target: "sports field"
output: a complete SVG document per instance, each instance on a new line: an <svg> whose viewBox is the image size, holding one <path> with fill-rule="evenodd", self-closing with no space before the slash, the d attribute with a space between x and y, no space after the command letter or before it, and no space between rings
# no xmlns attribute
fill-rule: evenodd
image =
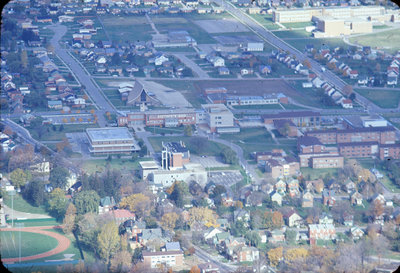
<svg viewBox="0 0 400 273"><path fill-rule="evenodd" d="M400 50L400 29L394 29L392 30L382 31L382 32L354 37L349 39L350 42L364 46L370 46L374 48L382 49L391 53L395 53L398 50Z"/></svg>
<svg viewBox="0 0 400 273"><path fill-rule="evenodd" d="M27 232L21 232L21 257L31 256L49 251L55 248L58 244L57 239L42 234ZM15 258L19 257L19 231L1 231L1 255L2 259L9 258Z"/></svg>

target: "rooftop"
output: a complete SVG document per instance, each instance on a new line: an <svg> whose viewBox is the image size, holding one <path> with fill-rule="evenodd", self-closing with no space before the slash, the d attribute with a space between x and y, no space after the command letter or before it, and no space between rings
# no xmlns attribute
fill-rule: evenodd
<svg viewBox="0 0 400 273"><path fill-rule="evenodd" d="M92 141L97 141L114 140L112 141L119 140L133 140L133 136L129 131L127 128L121 127L115 128L117 127L112 127L114 128L87 128L86 131L87 134Z"/></svg>
<svg viewBox="0 0 400 273"><path fill-rule="evenodd" d="M169 152L176 153L186 153L188 150L185 145L184 142L180 141L182 142L170 142L162 143L163 149L167 149Z"/></svg>

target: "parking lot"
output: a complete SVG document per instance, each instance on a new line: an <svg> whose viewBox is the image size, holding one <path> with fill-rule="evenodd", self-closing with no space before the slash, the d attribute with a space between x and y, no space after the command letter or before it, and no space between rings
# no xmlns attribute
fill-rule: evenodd
<svg viewBox="0 0 400 273"><path fill-rule="evenodd" d="M66 137L67 137L73 151L77 153L81 153L83 157L88 157L90 156L89 147L89 142L86 133L82 132L78 132L74 133L66 133Z"/></svg>
<svg viewBox="0 0 400 273"><path fill-rule="evenodd" d="M241 23L233 19L225 19L221 20L197 20L193 22L209 33L216 33L235 32L245 32L249 31L249 29Z"/></svg>
<svg viewBox="0 0 400 273"><path fill-rule="evenodd" d="M209 181L211 181L215 183L216 184L224 185L225 187L229 187L239 182L244 178L238 170L234 170L230 171L231 170L227 171L220 171L210 172L209 175Z"/></svg>
<svg viewBox="0 0 400 273"><path fill-rule="evenodd" d="M204 168L212 168L229 167L229 164L222 163L222 162L215 157L213 156L206 156L201 157L199 156L191 155L191 162L197 163L201 164Z"/></svg>

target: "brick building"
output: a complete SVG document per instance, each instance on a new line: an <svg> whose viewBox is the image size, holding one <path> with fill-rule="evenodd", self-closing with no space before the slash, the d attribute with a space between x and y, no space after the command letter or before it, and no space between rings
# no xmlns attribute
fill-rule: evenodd
<svg viewBox="0 0 400 273"><path fill-rule="evenodd" d="M296 126L301 127L319 127L320 125L320 113L311 111L293 111L291 112L280 112L276 114L267 114L262 116L263 119L265 124L273 124L274 120L289 120L293 122Z"/></svg>
<svg viewBox="0 0 400 273"><path fill-rule="evenodd" d="M336 238L336 232L335 228L333 224L310 224L309 227L309 233L310 243L311 245L316 244L317 240L332 240Z"/></svg>
<svg viewBox="0 0 400 273"><path fill-rule="evenodd" d="M300 166L298 161L295 159L291 157L283 157L285 158L275 159L270 159L266 161L266 163L265 168L266 172L271 173L271 176L275 179L281 177L297 175L300 170Z"/></svg>
<svg viewBox="0 0 400 273"><path fill-rule="evenodd" d="M343 168L344 163L344 159L343 156L336 155L338 156L332 155L328 155L324 156L315 156L311 157L310 167L317 169L322 168Z"/></svg>
<svg viewBox="0 0 400 273"><path fill-rule="evenodd" d="M342 143L338 144L339 153L343 156L346 157L369 157L373 156L377 154L379 150L379 146L378 142L358 142L354 143Z"/></svg>
<svg viewBox="0 0 400 273"><path fill-rule="evenodd" d="M190 162L190 153L183 142L182 141L180 142L172 142L162 143L162 168L167 170L171 170L182 169L184 165Z"/></svg>
<svg viewBox="0 0 400 273"><path fill-rule="evenodd" d="M398 144L384 144L380 145L379 150L379 158L383 160L383 159L387 158L400 159L400 144L396 143Z"/></svg>

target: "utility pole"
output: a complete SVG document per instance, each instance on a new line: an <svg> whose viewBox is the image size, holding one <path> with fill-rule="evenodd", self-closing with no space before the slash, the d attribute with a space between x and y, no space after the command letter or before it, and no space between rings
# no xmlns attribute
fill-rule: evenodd
<svg viewBox="0 0 400 273"><path fill-rule="evenodd" d="M14 190L11 191L10 190L8 194L11 196L12 206L11 216L12 215L11 217L12 221L12 227L14 227L14 216L13 203L14 195L16 195L16 191Z"/></svg>

